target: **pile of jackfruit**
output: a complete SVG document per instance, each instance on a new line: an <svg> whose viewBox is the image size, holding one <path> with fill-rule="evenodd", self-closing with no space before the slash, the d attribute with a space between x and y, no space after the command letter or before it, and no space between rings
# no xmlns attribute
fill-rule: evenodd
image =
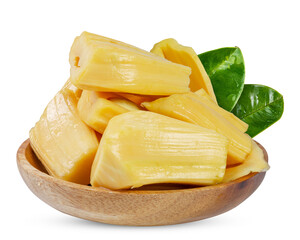
<svg viewBox="0 0 300 240"><path fill-rule="evenodd" d="M199 58L192 48L183 46L173 39L166 39L154 45L153 49L149 52L119 41L86 32L83 32L80 36L76 37L70 51L70 77L63 87L48 104L40 119L30 131L30 141L32 148L50 175L71 182L116 190L137 188L149 184L171 183L204 186L218 184L231 181L253 172L267 171L269 167L262 150L246 132L248 125L231 113L218 106L211 82Z"/></svg>

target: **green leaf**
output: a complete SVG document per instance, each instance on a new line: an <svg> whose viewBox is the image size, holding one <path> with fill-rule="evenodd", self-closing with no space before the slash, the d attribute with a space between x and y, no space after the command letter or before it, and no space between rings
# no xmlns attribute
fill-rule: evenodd
<svg viewBox="0 0 300 240"><path fill-rule="evenodd" d="M229 48L222 48L203 53L198 55L205 69L211 80L212 84L219 106L229 111L233 109L239 98L243 90L245 75L245 68L244 61L241 50L237 47Z"/></svg>
<svg viewBox="0 0 300 240"><path fill-rule="evenodd" d="M281 118L284 109L284 105L283 96L275 90L269 87L261 85L251 84L245 84L244 89L235 107L231 112L249 125L247 133L252 137L256 136L256 135L264 130L273 124Z"/></svg>

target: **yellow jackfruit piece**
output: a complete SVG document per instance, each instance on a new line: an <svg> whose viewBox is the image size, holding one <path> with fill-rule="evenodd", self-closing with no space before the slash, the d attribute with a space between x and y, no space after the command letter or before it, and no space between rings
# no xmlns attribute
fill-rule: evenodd
<svg viewBox="0 0 300 240"><path fill-rule="evenodd" d="M98 132L102 134L104 131L110 119L117 115L127 112L129 110L105 98L105 94L104 96L103 93L92 91L84 90L78 102L78 109L79 115L84 122L89 126Z"/></svg>
<svg viewBox="0 0 300 240"><path fill-rule="evenodd" d="M188 92L190 79L191 69L185 66L171 62L154 54L124 43L118 41L93 34L84 31L80 36L76 38L71 48L69 60L71 66L70 75L71 82L76 86L82 89L105 92L124 92L148 95L168 95L176 93Z"/></svg>
<svg viewBox="0 0 300 240"><path fill-rule="evenodd" d="M261 148L253 141L252 143L253 145L251 153L249 155L243 163L237 166L231 167L226 169L224 178L222 182L227 182L232 181L239 178L243 176L245 176L253 172L262 172L266 171L270 168L268 163L265 161L263 152Z"/></svg>
<svg viewBox="0 0 300 240"><path fill-rule="evenodd" d="M158 113L181 120L199 125L216 131L223 135L229 139L228 156L227 164L231 165L243 162L251 151L252 144L251 143L251 138L246 134L241 131L219 113L204 102L200 96L191 92L184 94L175 94L168 97L158 99L152 102L142 103L143 106L150 111Z"/></svg>
<svg viewBox="0 0 300 240"><path fill-rule="evenodd" d="M71 83L70 79L68 79L62 88L61 91L66 91L71 93L69 94L73 94L76 97L77 101L78 101L81 95L82 91L82 90L78 88L74 85Z"/></svg>
<svg viewBox="0 0 300 240"><path fill-rule="evenodd" d="M175 63L181 64L186 66L191 67L192 71L190 78L190 83L189 88L194 92L202 88L209 94L213 101L217 102L211 82L211 81L195 51L190 47L188 47L181 45L174 39L170 38L171 39L166 39L160 42L155 44L151 51L151 52L156 54L169 60Z"/></svg>
<svg viewBox="0 0 300 240"><path fill-rule="evenodd" d="M76 183L87 184L90 182L90 178L91 166L98 147L98 141L94 131L84 124L81 120L77 112L77 96L71 91L66 91L62 90L56 94L54 98L50 101L40 119L30 131L30 141L32 148L47 170L52 176Z"/></svg>
<svg viewBox="0 0 300 240"><path fill-rule="evenodd" d="M241 120L233 114L222 108L217 105L210 97L205 91L204 89L201 89L195 92L195 93L200 96L202 97L201 100L203 102L211 108L218 112L220 114L226 119L234 125L243 132L246 132L248 128L248 124Z"/></svg>
<svg viewBox="0 0 300 240"><path fill-rule="evenodd" d="M184 122L158 114L146 111L133 111L116 116L110 120L101 140L92 168L91 177L91 186L103 186L112 189L121 189L136 188L146 184L163 183L175 183L205 185L209 185L218 183L222 180L226 165L227 150L228 142L227 138L216 132L197 125Z"/></svg>
<svg viewBox="0 0 300 240"><path fill-rule="evenodd" d="M140 108L134 103L126 99L122 98L111 98L110 101L130 111L138 110L142 109Z"/></svg>
<svg viewBox="0 0 300 240"><path fill-rule="evenodd" d="M140 103L146 102L153 101L161 97L162 96L156 96L144 95L140 95L127 93L123 93L119 92L121 93L115 93L118 95L124 98L129 100L139 106L142 104Z"/></svg>

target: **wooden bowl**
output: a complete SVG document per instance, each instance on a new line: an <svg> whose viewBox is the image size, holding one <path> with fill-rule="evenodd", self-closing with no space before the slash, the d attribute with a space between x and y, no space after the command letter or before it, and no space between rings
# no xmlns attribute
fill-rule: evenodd
<svg viewBox="0 0 300 240"><path fill-rule="evenodd" d="M231 182L212 186L202 187L198 187L174 185L165 185L165 190L157 190L153 186L146 189L115 191L104 188L98 188L77 184L52 177L46 171L35 155L30 145L29 138L19 148L17 154L17 162L20 173L24 181L32 192L42 200L54 208L64 213L84 219L105 223L121 225L149 226L154 225L164 225L188 222L199 220L215 216L225 212L237 206L252 194L258 187L264 179L265 172L257 173L252 173L248 175ZM263 147L258 145L263 149L266 161L267 159L267 153Z"/></svg>

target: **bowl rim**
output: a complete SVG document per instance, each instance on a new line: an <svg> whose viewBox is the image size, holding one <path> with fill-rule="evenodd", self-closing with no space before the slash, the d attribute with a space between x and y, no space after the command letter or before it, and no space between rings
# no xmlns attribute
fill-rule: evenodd
<svg viewBox="0 0 300 240"><path fill-rule="evenodd" d="M261 173L265 174L265 172L253 172L239 178L235 180L229 182L216 184L215 185L194 187L190 188L173 189L161 190L133 190L129 189L125 190L113 190L103 187L95 187L71 182L61 179L52 176L48 174L41 171L35 167L27 160L26 154L26 150L29 146L32 149L30 145L30 141L28 137L18 148L16 159L17 157L17 163L20 173L20 167L31 175L35 175L39 178L44 178L42 179L48 182L52 182L58 185L63 185L69 188L75 189L79 189L85 191L91 191L99 193L120 194L137 194L141 195L141 194L145 195L152 194L169 194L183 192L206 191L223 188L243 182ZM268 156L266 151L262 145L256 142L263 151L264 152L265 160L268 161Z"/></svg>

